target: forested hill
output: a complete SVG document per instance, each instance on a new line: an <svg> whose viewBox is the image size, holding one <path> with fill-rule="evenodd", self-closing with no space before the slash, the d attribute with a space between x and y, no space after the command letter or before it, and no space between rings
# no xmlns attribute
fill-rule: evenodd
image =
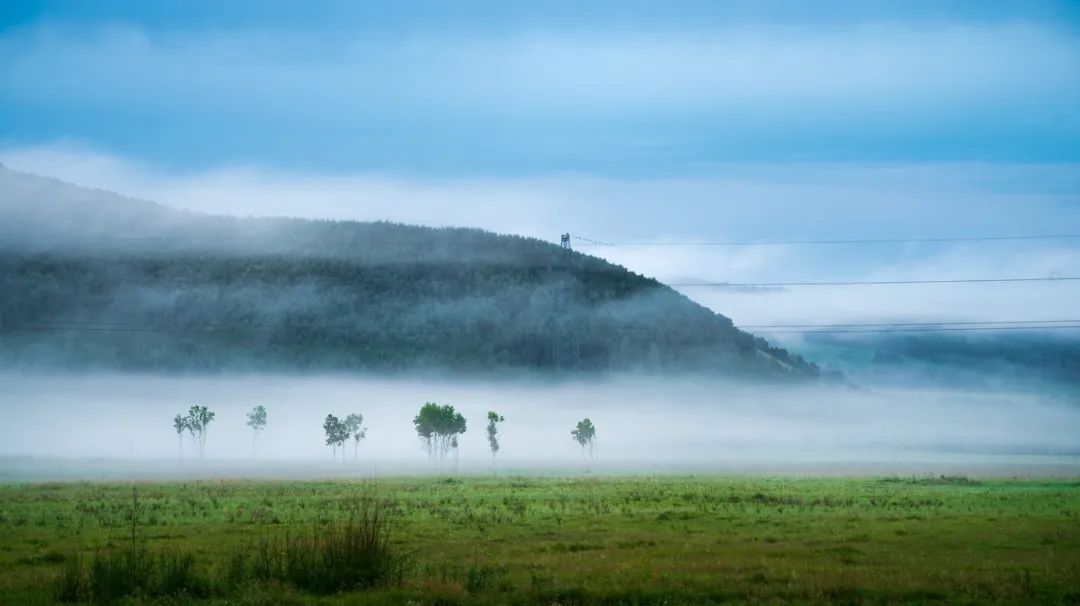
<svg viewBox="0 0 1080 606"><path fill-rule="evenodd" d="M470 229L418 227L384 223L217 217L186 212L0 168L0 362L6 366L159 370L314 370L393 371L415 369L479 372L508 370L588 372L640 370L699 372L784 379L817 377L817 367L734 327L729 321L661 284L594 257L568 252L549 242Z"/></svg>

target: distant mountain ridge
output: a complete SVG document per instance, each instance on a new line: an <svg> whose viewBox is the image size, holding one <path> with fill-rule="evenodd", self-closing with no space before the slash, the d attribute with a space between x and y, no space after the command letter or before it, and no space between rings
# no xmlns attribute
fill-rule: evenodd
<svg viewBox="0 0 1080 606"><path fill-rule="evenodd" d="M1080 331L1051 331L1043 333L1033 330L1021 332L956 334L889 334L839 335L826 333L805 335L804 349L826 368L840 370L849 380L862 384L922 385L955 388L1063 390L1076 395L1080 390Z"/></svg>
<svg viewBox="0 0 1080 606"><path fill-rule="evenodd" d="M24 367L172 370L289 370L394 371L416 369L479 372L507 370L587 372L655 370L776 379L815 379L818 367L733 326L730 320L701 306L660 283L599 259L531 238L498 235L477 229L421 227L387 223L212 216L183 211L0 168L0 344L0 363Z"/></svg>

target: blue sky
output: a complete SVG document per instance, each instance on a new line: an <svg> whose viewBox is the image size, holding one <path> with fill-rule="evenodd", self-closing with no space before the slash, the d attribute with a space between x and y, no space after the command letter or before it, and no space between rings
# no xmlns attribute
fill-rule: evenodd
<svg viewBox="0 0 1080 606"><path fill-rule="evenodd" d="M393 220L439 225L468 225L553 239L565 230L610 241L796 239L1049 233L1080 225L1080 3L1063 1L877 2L744 2L479 2L43 1L13 0L0 7L0 161L11 167L201 211ZM1080 253L1060 241L1021 245L885 246L871 249L602 250L611 259L660 278L745 281L965 277L1080 273ZM694 297L744 322L1049 317L1072 308L1080 287L1051 286L991 291L984 287L742 295L693 292Z"/></svg>
<svg viewBox="0 0 1080 606"><path fill-rule="evenodd" d="M70 139L178 169L244 163L299 170L392 172L425 175L531 175L564 172L640 177L699 174L729 162L914 162L938 161L1075 162L1080 154L1080 13L1075 2L829 2L807 12L794 2L588 2L416 2L17 2L7 10L0 35L0 137L11 146Z"/></svg>

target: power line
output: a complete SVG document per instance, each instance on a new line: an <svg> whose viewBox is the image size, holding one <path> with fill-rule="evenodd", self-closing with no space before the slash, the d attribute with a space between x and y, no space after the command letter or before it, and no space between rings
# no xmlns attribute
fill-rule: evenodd
<svg viewBox="0 0 1080 606"><path fill-rule="evenodd" d="M744 325L738 328L751 329L766 334L829 334L962 332L973 331L1052 330L1071 330L1080 329L1080 320L1009 320L1003 321L931 323L830 324ZM4 329L19 331L57 331L103 333L168 333L191 334L238 334L264 331L268 328L292 329L299 328L315 328L335 330L349 329L357 327L330 326L318 327L303 325L239 325L207 324L202 327L184 327L117 322L30 321L22 324L0 325ZM661 327L626 326L608 328L607 331L619 333L644 333L654 329L657 333L676 334ZM443 336L452 330L413 330L403 336L413 338L425 336ZM686 335L699 335L699 332L687 332Z"/></svg>
<svg viewBox="0 0 1080 606"><path fill-rule="evenodd" d="M85 332L100 332L107 333L111 332L132 333L169 333L192 334L228 334L245 332L245 329L215 329L181 328L148 326L144 327L131 326L126 327L89 326L49 325L40 323L32 323L21 325L9 325L4 328L17 331L62 331ZM262 330L255 328L251 330Z"/></svg>
<svg viewBox="0 0 1080 606"><path fill-rule="evenodd" d="M1080 329L1080 323L1070 325L1016 326L970 327L939 327L917 328L891 328L869 329L825 329L821 330L809 329L798 329L764 330L758 331L764 334L834 334L889 333L922 333L945 332L990 331L1037 330L1067 330Z"/></svg>
<svg viewBox="0 0 1080 606"><path fill-rule="evenodd" d="M28 323L36 324L84 326L102 326L106 327L117 326L121 327L130 326L160 328L168 328L185 329L189 327L178 324L113 321L104 320L100 321L70 320L36 320ZM244 323L239 325L244 328L271 328L294 327L307 327L303 324L266 324ZM201 326L207 329L228 328L227 324L220 322L205 322Z"/></svg>
<svg viewBox="0 0 1080 606"><path fill-rule="evenodd" d="M1080 323L1080 319L1072 319L1068 320L1012 320L990 321L944 321L910 322L862 323L814 324L776 324L754 325L740 325L740 328L748 329L789 328L831 328L898 327L915 326L930 327L976 325L1017 325L1026 324L1030 325L1047 324Z"/></svg>
<svg viewBox="0 0 1080 606"><path fill-rule="evenodd" d="M955 321L933 320L922 322L877 322L822 324L740 324L739 328L826 328L916 326L948 326L1014 324L1080 324L1080 319L1072 320L962 320ZM190 327L177 324L115 321L111 320L34 320L27 324L57 325L119 327L131 326L142 327L188 329ZM287 323L269 324L245 323L231 325L243 328L295 328L312 327L307 324L291 324ZM204 322L199 329L212 329L229 328L229 324L222 322Z"/></svg>
<svg viewBox="0 0 1080 606"><path fill-rule="evenodd" d="M580 236L571 236L587 247L726 247L796 245L851 245L874 244L911 243L983 242L1066 239L1080 239L1080 234L1042 234L1034 235L948 237L857 239L792 240L747 241L701 241L679 242L632 242L616 243L597 240Z"/></svg>
<svg viewBox="0 0 1080 606"><path fill-rule="evenodd" d="M902 280L859 281L808 281L737 283L733 282L698 282L666 283L672 287L775 287L806 286L857 286L880 285L917 285L971 283L1000 283L1073 281L1080 280L1078 276L1067 276L1065 277L1020 277L998 278L954 279Z"/></svg>

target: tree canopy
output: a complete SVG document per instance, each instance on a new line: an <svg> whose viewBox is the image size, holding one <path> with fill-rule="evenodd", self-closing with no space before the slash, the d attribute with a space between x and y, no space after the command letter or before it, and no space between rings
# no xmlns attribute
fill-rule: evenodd
<svg viewBox="0 0 1080 606"><path fill-rule="evenodd" d="M465 418L450 405L442 405L432 402L427 402L421 408L413 422L417 433L421 439L431 462L442 463L445 459L447 454L452 451L456 453L458 446L457 437L466 431L467 424Z"/></svg>
<svg viewBox="0 0 1080 606"><path fill-rule="evenodd" d="M326 446L331 446L335 453L338 446L341 447L343 462L345 457L344 444L350 437L349 427L336 416L332 414L328 414L324 421L323 426Z"/></svg>
<svg viewBox="0 0 1080 606"><path fill-rule="evenodd" d="M500 449L500 445L498 437L498 424L504 421L504 417L493 411L489 411L487 414L488 423L486 427L486 433L493 459Z"/></svg>
<svg viewBox="0 0 1080 606"><path fill-rule="evenodd" d="M584 452L587 449L590 458L594 456L594 448L596 432L595 426L589 418L585 418L578 422L575 428L571 432L572 437L582 448Z"/></svg>

